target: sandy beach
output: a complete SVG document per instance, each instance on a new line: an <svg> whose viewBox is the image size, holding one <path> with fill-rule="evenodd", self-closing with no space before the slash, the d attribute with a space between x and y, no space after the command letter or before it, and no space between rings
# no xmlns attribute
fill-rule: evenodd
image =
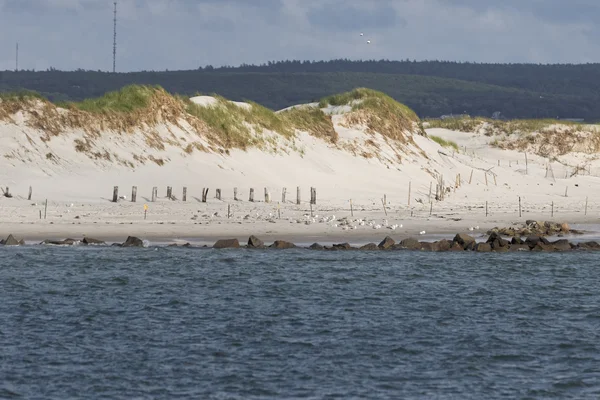
<svg viewBox="0 0 600 400"><path fill-rule="evenodd" d="M44 130L29 123L30 113L22 110L0 124L0 134L3 138L0 163L0 186L8 188L12 197L0 197L0 236L14 235L31 243L46 239L80 238L86 236L111 241L121 241L131 234L158 243L192 243L209 245L222 238L237 238L242 242L253 234L267 241L280 239L302 244L348 242L354 244L377 242L387 235L396 238L417 237L421 240L433 240L462 232L481 237L492 227L505 227L531 220L549 220L579 225L593 235L600 220L600 202L595 194L600 192L600 179L594 175L600 164L596 158L584 153L571 153L550 159L513 150L502 150L490 145L492 137L443 129L426 129L427 136L418 133L417 127L405 133L407 140L395 141L348 118L349 108L331 106L326 110L340 139L334 144L299 130L292 139L285 139L272 132L263 130L260 135L270 138L270 147L213 151L183 151L191 142L210 146L195 128L183 122L176 125L163 121L152 127L144 126L127 133L106 130L97 132L91 144L93 152L79 152L73 144L90 137L88 131L65 127L59 135L46 139ZM148 145L148 130L165 142L163 150ZM432 136L455 142L459 148L444 147L432 140ZM436 200L436 186L442 179L445 198ZM317 204L310 205L310 187L317 189ZM205 107L214 106L206 96L194 100ZM112 202L113 186L119 186L119 202ZM588 173L571 174L580 165L585 165ZM137 202L131 202L132 186L137 186ZM203 187L209 189L206 203L201 201ZM166 197L167 185L173 188L173 200ZM152 203L152 187L157 187L158 198ZM299 186L302 204L295 204ZM251 187L254 191L254 202L248 201ZM184 186L187 190L187 201L182 201ZM216 189L221 189L221 199L216 199ZM94 157L89 154L108 154L108 157ZM33 198L27 200L30 186ZM265 202L265 189L271 201ZM144 205L149 207L144 220ZM238 200L233 199L237 187Z"/></svg>

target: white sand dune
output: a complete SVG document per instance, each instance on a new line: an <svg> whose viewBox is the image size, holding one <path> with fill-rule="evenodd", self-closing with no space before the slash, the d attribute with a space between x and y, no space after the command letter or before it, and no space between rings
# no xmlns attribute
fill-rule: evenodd
<svg viewBox="0 0 600 400"><path fill-rule="evenodd" d="M263 131L261 135L272 138L268 148L230 149L228 153L215 150L185 152L186 147L193 143L209 148L211 144L197 128L182 120L176 124L162 119L152 126L140 126L128 133L105 129L95 134L91 150L84 152L76 150L75 142L89 138L90 133L83 129L64 128L59 135L49 137L44 126L31 126L31 110L20 111L0 123L0 186L9 188L13 198L0 197L1 237L11 233L33 240L44 238L94 236L101 238L119 238L131 234L159 240L166 238L209 243L217 237L237 237L242 240L252 233L268 239L290 239L300 242L374 242L388 235L400 238L426 231L425 236L461 232L481 234L490 227L522 222L526 219L566 221L570 223L598 223L600 179L592 174L564 178L564 171L586 161L591 171L600 169L600 162L580 154L569 154L554 161L553 178L547 174L548 160L529 154L526 167L523 153L492 148L487 136L431 128L427 133L457 142L460 151L441 146L415 130L405 132L407 143L392 140L361 125L349 125L346 118L352 107L337 106L324 110L331 115L339 139L336 145L300 130L289 140L275 132ZM436 183L441 175L447 192L444 201L435 201ZM213 97L199 96L191 99L196 104L207 107L218 106ZM128 199L111 203L114 185ZM310 208L310 187L317 188L317 204ZM165 199L166 186L172 186L176 200ZM209 188L208 203L200 202L202 188ZM150 203L152 187L158 187L159 200ZM137 203L130 202L131 186L137 186ZM164 150L149 144L149 137L164 143ZM301 189L301 205L296 205L296 187ZM255 202L248 202L250 187L255 189ZM143 203L150 205L148 218L144 220ZM40 216L48 199L47 218L40 220ZM265 188L270 194L272 203L264 203ZM215 189L222 189L222 200L215 199ZM181 201L183 187L187 187L187 202ZM33 189L32 201L26 200L30 185ZM233 199L234 187L238 189L238 202ZM286 188L286 202L282 204L282 192ZM523 208L519 217L519 197ZM387 200L385 213L381 202Z"/></svg>

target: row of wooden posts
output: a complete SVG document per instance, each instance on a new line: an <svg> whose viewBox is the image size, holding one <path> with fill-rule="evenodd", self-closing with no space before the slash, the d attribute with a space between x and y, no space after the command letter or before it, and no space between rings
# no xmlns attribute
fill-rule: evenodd
<svg viewBox="0 0 600 400"><path fill-rule="evenodd" d="M317 205L317 193L316 188L312 187L310 189L310 205ZM114 185L112 201L116 203L119 199L119 187ZM264 188L264 199L265 203L271 203L271 194L268 188ZM177 200L173 194L173 190L171 186L168 186L166 192L166 197L171 200ZM206 203L209 193L209 188L203 188L202 191L201 202ZM131 202L137 202L137 186L132 186ZM154 202L158 199L158 188L153 186L152 190L151 201ZM297 186L296 200L296 204L301 205L301 188ZM250 188L249 193L249 202L255 202L255 192L254 188ZM215 189L215 198L218 200L222 200L222 193L221 189ZM234 201L238 201L241 199L238 196L239 192L237 186L233 190ZM183 187L182 196L182 201L187 202L187 187ZM286 203L287 188L282 188L282 203ZM31 196L31 187L30 189L30 198Z"/></svg>

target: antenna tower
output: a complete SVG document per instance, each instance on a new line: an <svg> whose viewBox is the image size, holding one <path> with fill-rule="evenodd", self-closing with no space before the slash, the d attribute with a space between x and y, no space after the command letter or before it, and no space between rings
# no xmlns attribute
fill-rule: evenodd
<svg viewBox="0 0 600 400"><path fill-rule="evenodd" d="M116 61L117 41L117 3L115 0L114 5L114 25L113 46L113 73L117 72L116 71Z"/></svg>

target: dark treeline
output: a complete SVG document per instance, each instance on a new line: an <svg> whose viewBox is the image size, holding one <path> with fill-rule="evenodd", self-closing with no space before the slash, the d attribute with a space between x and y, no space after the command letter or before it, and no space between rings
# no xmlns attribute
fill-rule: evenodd
<svg viewBox="0 0 600 400"><path fill-rule="evenodd" d="M202 67L196 70L180 71L147 71L115 74L97 71L40 71L0 72L0 91L34 90L55 101L75 101L91 97L96 97L129 84L145 84L160 85L170 92L185 95L217 93L233 100L252 100L274 109L280 109L294 104L315 101L325 96L359 87L366 87L383 91L414 109L422 117L435 117L445 114L466 112L472 115L490 116L497 111L510 118L584 118L590 121L600 120L600 64L567 65L505 64L488 64L433 61L416 62L410 61L355 61L343 60L321 61L292 61L268 62L263 65L242 65L238 67Z"/></svg>

